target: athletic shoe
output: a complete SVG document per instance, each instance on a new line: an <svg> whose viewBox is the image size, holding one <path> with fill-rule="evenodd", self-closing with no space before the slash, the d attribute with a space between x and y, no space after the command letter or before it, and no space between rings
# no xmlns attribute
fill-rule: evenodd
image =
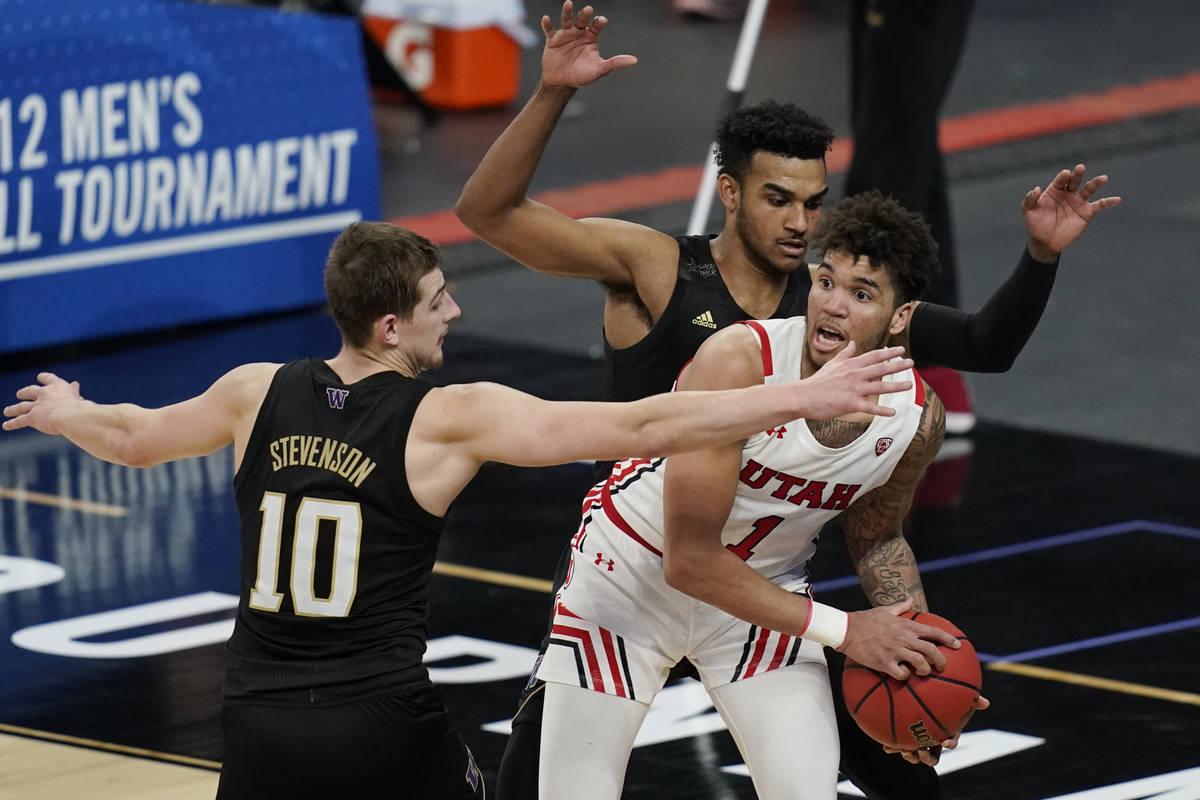
<svg viewBox="0 0 1200 800"><path fill-rule="evenodd" d="M734 21L740 19L744 16L747 5L747 0L673 0L673 6L675 13L682 15L722 21Z"/></svg>
<svg viewBox="0 0 1200 800"><path fill-rule="evenodd" d="M919 367L919 374L942 401L946 411L946 433L951 434L965 434L973 428L976 421L968 389L960 373L949 368L934 366Z"/></svg>

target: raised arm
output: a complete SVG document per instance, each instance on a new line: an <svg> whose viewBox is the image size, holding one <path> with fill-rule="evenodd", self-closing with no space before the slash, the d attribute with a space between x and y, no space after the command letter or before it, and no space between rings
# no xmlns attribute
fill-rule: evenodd
<svg viewBox="0 0 1200 800"><path fill-rule="evenodd" d="M16 395L19 402L4 408L4 431L29 428L64 437L93 456L114 463L136 467L148 467L170 460L208 454L230 443L237 443L235 458L239 461L257 411L279 364L256 363L240 366L225 374L199 396L154 410L131 404L100 404L82 398L78 382L68 382L47 371L37 375L39 383L21 388Z"/></svg>
<svg viewBox="0 0 1200 800"><path fill-rule="evenodd" d="M1001 372L1010 368L1037 326L1051 292L1060 255L1081 236L1097 213L1119 204L1120 197L1090 198L1109 180L1105 174L1084 182L1085 165L1079 164L1072 170L1060 170L1045 191L1036 186L1022 199L1021 208L1029 236L1026 247L1014 272L976 313L928 303L917 304L907 334L910 351L918 360L966 371Z"/></svg>
<svg viewBox="0 0 1200 800"><path fill-rule="evenodd" d="M593 279L616 286L634 286L636 265L661 250L654 263L674 263L678 247L672 238L650 228L615 219L576 219L527 197L529 184L559 117L577 88L591 83L616 69L636 63L634 56L622 55L601 59L597 39L607 23L606 17L594 16L589 5L576 15L570 0L563 4L560 29L556 29L547 16L541 20L546 39L542 62L542 80L526 105L490 148L464 188L454 209L464 224L484 240L522 264L546 274ZM587 160L586 149L578 157Z"/></svg>

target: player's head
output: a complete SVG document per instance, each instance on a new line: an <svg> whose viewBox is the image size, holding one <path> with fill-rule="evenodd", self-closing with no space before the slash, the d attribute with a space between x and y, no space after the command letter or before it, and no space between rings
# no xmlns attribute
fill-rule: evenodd
<svg viewBox="0 0 1200 800"><path fill-rule="evenodd" d="M346 344L359 348L366 347L379 336L396 338L416 355L419 369L433 368L441 364L441 342L449 322L460 314L459 309L446 290L439 248L423 236L401 227L381 222L361 222L350 225L335 240L325 265L324 286L333 317Z"/></svg>
<svg viewBox="0 0 1200 800"><path fill-rule="evenodd" d="M834 134L827 124L793 104L769 101L736 110L722 118L716 136L715 156L719 171L718 191L726 210L726 231L736 234L753 264L766 271L789 273L805 265L804 256L810 234L818 222L827 188L825 158Z"/></svg>
<svg viewBox="0 0 1200 800"><path fill-rule="evenodd" d="M826 214L812 242L825 254L815 276L808 304L808 329L805 352L812 366L821 366L853 339L860 353L882 346L890 335L903 331L915 301L940 271L936 246L928 226L918 214L908 211L895 200L875 190L844 199Z"/></svg>

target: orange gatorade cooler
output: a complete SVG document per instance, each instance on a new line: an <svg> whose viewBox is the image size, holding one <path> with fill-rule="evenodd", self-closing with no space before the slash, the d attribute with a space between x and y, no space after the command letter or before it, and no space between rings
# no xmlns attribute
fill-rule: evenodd
<svg viewBox="0 0 1200 800"><path fill-rule="evenodd" d="M514 99L519 89L520 47L537 43L534 33L524 25L524 11L521 0L365 0L361 10L365 28L409 86L430 106L448 109L464 109L507 104Z"/></svg>

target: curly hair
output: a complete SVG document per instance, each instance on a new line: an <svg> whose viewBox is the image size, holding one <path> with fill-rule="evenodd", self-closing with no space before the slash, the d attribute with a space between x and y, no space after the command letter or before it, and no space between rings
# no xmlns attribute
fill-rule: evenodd
<svg viewBox="0 0 1200 800"><path fill-rule="evenodd" d="M851 255L856 259L865 255L873 266L885 266L896 290L896 305L919 298L940 271L937 246L929 226L919 214L907 210L894 198L875 190L844 198L831 210L825 214L812 241L814 247L824 252L841 251Z"/></svg>
<svg viewBox="0 0 1200 800"><path fill-rule="evenodd" d="M744 179L756 151L762 151L787 157L803 159L823 159L833 140L833 131L825 122L791 103L781 103L769 100L753 106L741 108L727 114L718 125L714 152L720 172L728 174L740 183Z"/></svg>
<svg viewBox="0 0 1200 800"><path fill-rule="evenodd" d="M333 242L324 270L324 288L334 321L347 344L357 347L365 346L369 340L374 322L386 314L395 314L404 321L410 319L419 299L417 284L423 276L440 267L442 262L439 248L423 236L401 227L382 222L360 222L349 225Z"/></svg>

